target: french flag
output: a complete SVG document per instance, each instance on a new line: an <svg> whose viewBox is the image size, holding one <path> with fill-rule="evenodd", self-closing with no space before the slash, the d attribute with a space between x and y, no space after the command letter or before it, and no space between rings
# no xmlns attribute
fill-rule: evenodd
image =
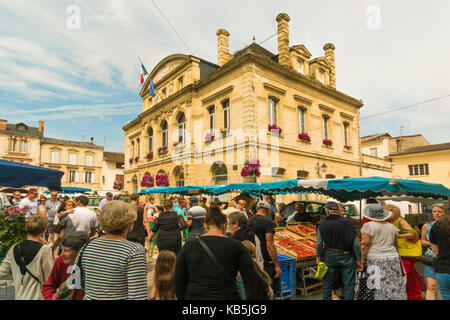
<svg viewBox="0 0 450 320"><path fill-rule="evenodd" d="M141 77L140 75L141 79L140 77L141 81L141 86L144 82L144 77L148 75L147 71L144 66L142 62L141 63Z"/></svg>

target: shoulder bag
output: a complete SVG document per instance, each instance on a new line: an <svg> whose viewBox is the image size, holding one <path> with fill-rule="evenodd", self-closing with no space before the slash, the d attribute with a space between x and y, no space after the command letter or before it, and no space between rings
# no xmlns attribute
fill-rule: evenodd
<svg viewBox="0 0 450 320"><path fill-rule="evenodd" d="M196 238L199 242L206 252L210 259L221 272L225 275L225 279L231 284L235 286L236 286L236 279L232 277L230 273L227 272L219 262L217 259L206 244L200 237L201 236L196 236Z"/></svg>
<svg viewBox="0 0 450 320"><path fill-rule="evenodd" d="M76 265L73 266L71 275L65 282L67 286L61 286L61 291L57 292L61 300L82 300L84 296L84 282L82 272L82 257L85 250L87 246L93 239L89 239L84 246L80 250L79 257ZM81 289L73 288L72 287L75 283L75 279L72 278L72 275L75 275L76 271L75 270L75 266L78 266L80 272L81 282Z"/></svg>
<svg viewBox="0 0 450 320"><path fill-rule="evenodd" d="M405 230L400 224L401 217L395 222L395 226L399 229L401 234L408 233L414 234L415 238L412 240L400 238L397 239L397 244L399 255L402 257L407 257L416 258L422 256L422 245L418 235L417 231L413 230Z"/></svg>

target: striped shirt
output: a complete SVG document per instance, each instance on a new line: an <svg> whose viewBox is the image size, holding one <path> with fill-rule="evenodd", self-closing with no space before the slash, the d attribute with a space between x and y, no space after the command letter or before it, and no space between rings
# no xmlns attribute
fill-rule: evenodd
<svg viewBox="0 0 450 320"><path fill-rule="evenodd" d="M147 274L147 265L145 251L141 244L125 240L114 240L98 238L91 241L85 248L82 258L81 267L84 279L85 294L84 299L89 300L139 300L148 299ZM78 255L76 263L78 265Z"/></svg>

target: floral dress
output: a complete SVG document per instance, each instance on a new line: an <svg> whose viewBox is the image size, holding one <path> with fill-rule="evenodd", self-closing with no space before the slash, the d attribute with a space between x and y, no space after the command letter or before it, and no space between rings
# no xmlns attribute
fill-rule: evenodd
<svg viewBox="0 0 450 320"><path fill-rule="evenodd" d="M429 241L430 235L430 231L434 223L435 222L430 222L426 223L427 226L427 230L426 235L427 241ZM431 246L430 245L424 254L424 255L431 258L435 258L435 256L432 250Z"/></svg>

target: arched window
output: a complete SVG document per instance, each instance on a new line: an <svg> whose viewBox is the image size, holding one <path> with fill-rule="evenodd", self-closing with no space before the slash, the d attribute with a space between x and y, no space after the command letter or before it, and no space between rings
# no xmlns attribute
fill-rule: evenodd
<svg viewBox="0 0 450 320"><path fill-rule="evenodd" d="M162 134L161 139L162 137L161 144L163 146L168 146L168 126L166 121L164 120L161 124L161 128Z"/></svg>
<svg viewBox="0 0 450 320"><path fill-rule="evenodd" d="M177 118L178 126L178 142L182 144L186 143L185 142L185 116L183 112L179 114Z"/></svg>
<svg viewBox="0 0 450 320"><path fill-rule="evenodd" d="M227 99L222 102L222 103L224 119L224 129L229 129L231 128L230 123L230 104L229 99Z"/></svg>
<svg viewBox="0 0 450 320"><path fill-rule="evenodd" d="M132 187L133 193L137 193L138 191L138 179L136 175L134 175L132 179Z"/></svg>
<svg viewBox="0 0 450 320"><path fill-rule="evenodd" d="M211 133L213 133L215 129L215 106L213 105L209 107L208 106L209 122L209 128Z"/></svg>
<svg viewBox="0 0 450 320"><path fill-rule="evenodd" d="M185 185L184 168L181 166L176 166L174 170L174 174L176 182L176 186L183 186Z"/></svg>
<svg viewBox="0 0 450 320"><path fill-rule="evenodd" d="M153 150L154 145L153 140L154 136L153 138L153 129L151 126L148 130L149 152L152 152Z"/></svg>
<svg viewBox="0 0 450 320"><path fill-rule="evenodd" d="M215 185L224 185L228 184L228 178L227 169L226 165L222 162L218 162L214 163L211 169L212 173L212 184Z"/></svg>
<svg viewBox="0 0 450 320"><path fill-rule="evenodd" d="M269 125L276 125L278 124L277 113L277 105L278 101L274 98L273 97L269 97L268 102L268 109L269 121Z"/></svg>

